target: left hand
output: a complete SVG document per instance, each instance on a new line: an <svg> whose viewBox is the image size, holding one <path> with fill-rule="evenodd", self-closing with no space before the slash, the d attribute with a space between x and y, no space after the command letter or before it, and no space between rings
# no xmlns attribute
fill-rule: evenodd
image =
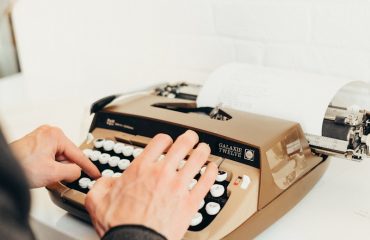
<svg viewBox="0 0 370 240"><path fill-rule="evenodd" d="M100 177L100 172L90 160L84 155L80 149L69 140L59 128L43 125L24 137L10 144L11 147L15 155L19 160L26 174L32 188L43 187L56 182L64 180L64 181L71 182L79 178L81 173L81 169L93 178L97 178Z"/></svg>

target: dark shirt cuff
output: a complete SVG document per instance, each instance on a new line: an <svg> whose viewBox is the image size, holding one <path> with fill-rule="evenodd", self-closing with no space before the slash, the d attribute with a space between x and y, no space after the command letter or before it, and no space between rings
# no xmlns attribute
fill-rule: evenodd
<svg viewBox="0 0 370 240"><path fill-rule="evenodd" d="M149 228L142 225L120 225L112 228L107 231L103 237L102 240L127 240L125 239L132 240L167 240L166 237L152 229Z"/></svg>

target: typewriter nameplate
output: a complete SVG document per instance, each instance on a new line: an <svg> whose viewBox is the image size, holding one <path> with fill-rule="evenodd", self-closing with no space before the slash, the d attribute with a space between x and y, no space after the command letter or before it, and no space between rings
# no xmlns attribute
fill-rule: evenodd
<svg viewBox="0 0 370 240"><path fill-rule="evenodd" d="M94 121L91 126L90 131L96 128L102 128L109 129L136 135L139 135L152 138L159 133L164 133L169 135L174 139L175 139L184 132L189 129L191 129L197 132L199 136L200 142L204 142L210 145L212 154L221 157L236 161L253 167L260 168L260 153L258 149L254 147L232 140L226 139L198 129L192 129L191 127L179 125L154 119L143 118L137 116L116 114L107 112L100 112L95 115Z"/></svg>

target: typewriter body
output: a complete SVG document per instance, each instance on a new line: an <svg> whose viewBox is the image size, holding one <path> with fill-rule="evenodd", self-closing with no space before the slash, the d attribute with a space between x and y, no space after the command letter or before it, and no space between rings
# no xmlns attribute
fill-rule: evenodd
<svg viewBox="0 0 370 240"><path fill-rule="evenodd" d="M192 129L199 134L200 141L208 143L211 148L211 155L208 160L216 163L220 172L215 184L224 189L220 194L208 193L197 214L192 221L184 239L252 239L282 216L299 202L310 190L324 173L328 165L328 151L317 149L322 151L313 151L299 124L294 122L223 108L197 108L195 101L199 87L185 84L180 85L165 85L143 93L132 94L124 97L112 96L102 99L93 105L91 111L94 116L87 139L79 146L97 167L108 176L119 176L154 136L159 133L169 134L174 139L188 129ZM87 176L83 172L80 180L72 183L58 183L47 187L53 202L73 215L89 222L89 217L84 208L85 197L92 182L80 181ZM216 212L210 212L206 205L211 202L220 207ZM199 178L199 173L195 178Z"/></svg>

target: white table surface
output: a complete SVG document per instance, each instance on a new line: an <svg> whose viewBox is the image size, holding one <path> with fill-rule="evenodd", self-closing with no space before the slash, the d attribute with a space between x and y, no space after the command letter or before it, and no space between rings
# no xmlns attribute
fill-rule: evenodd
<svg viewBox="0 0 370 240"><path fill-rule="evenodd" d="M294 208L260 235L256 239L308 239L370 239L370 160L366 160L359 163L346 160L333 158L330 167L323 177L309 194ZM7 133L9 140L13 140L25 134L29 131L44 123L60 126L77 144L81 139L81 129L83 116L88 107L77 103L80 101L69 100L61 102L52 102L26 105L9 109L0 109L3 128ZM34 229L39 239L88 239L93 240L98 238L91 226L79 220L74 218L52 203L45 189L33 189L32 194L32 207L31 216Z"/></svg>

